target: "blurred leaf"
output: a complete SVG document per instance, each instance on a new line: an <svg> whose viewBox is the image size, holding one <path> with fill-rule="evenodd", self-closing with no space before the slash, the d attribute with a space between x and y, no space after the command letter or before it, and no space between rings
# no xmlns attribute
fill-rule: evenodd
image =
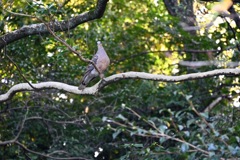
<svg viewBox="0 0 240 160"><path fill-rule="evenodd" d="M208 146L208 151L211 151L214 150L212 151L217 150L216 146L212 143L210 143Z"/></svg>
<svg viewBox="0 0 240 160"><path fill-rule="evenodd" d="M187 152L189 149L189 145L184 143L182 143L181 146L181 151L183 152Z"/></svg>
<svg viewBox="0 0 240 160"><path fill-rule="evenodd" d="M116 138L121 132L121 130L120 129L116 130L113 134L112 133L113 139L117 139Z"/></svg>

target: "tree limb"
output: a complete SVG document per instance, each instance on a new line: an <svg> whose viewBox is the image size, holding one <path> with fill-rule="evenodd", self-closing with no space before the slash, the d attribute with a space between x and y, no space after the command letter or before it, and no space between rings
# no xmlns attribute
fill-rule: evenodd
<svg viewBox="0 0 240 160"><path fill-rule="evenodd" d="M48 89L56 89L64 91L75 94L84 95L93 95L95 94L106 86L112 83L125 79L140 79L156 81L171 82L178 82L197 79L201 79L220 75L229 75L236 76L240 75L240 69L219 69L217 70L210 71L199 73L194 73L183 75L177 76L173 76L159 75L142 72L129 72L116 74L105 78L94 85L94 86L86 88L83 90L78 90L78 86L69 85L64 83L58 82L43 82L35 84L31 84L39 90ZM11 99L14 94L18 92L27 91L34 91L34 89L27 83L21 83L13 86L4 94L0 95L0 102L3 102L8 100Z"/></svg>
<svg viewBox="0 0 240 160"><path fill-rule="evenodd" d="M96 19L98 19L102 17L106 8L106 7L108 0L98 0L97 3L95 10L92 10L78 15L68 20L60 21L55 21L50 23L50 27L52 28L54 32L61 31L66 31L70 29L72 29L76 27L80 24ZM8 44L9 44L15 41L28 36L31 35L40 34L49 33L49 31L44 23L40 23L38 24L26 25L19 29L12 32L6 34L0 37L0 49L1 49Z"/></svg>
<svg viewBox="0 0 240 160"><path fill-rule="evenodd" d="M227 66L229 68L234 68L240 66L240 62L226 62L222 61L224 62L220 61L181 61L180 60L179 65L189 67L193 67L195 68L207 66Z"/></svg>

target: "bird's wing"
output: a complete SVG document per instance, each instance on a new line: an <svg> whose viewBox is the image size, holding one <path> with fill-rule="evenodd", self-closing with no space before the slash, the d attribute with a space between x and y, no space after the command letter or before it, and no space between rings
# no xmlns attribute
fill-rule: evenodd
<svg viewBox="0 0 240 160"><path fill-rule="evenodd" d="M98 42L98 48L97 53L93 56L92 61L95 65L97 67L97 71L95 68L93 64L89 64L83 77L81 81L81 83L79 87L80 90L84 89L88 83L98 76L100 71L100 77L104 77L102 75L109 65L110 64L110 60L101 43L102 42Z"/></svg>
<svg viewBox="0 0 240 160"><path fill-rule="evenodd" d="M86 73L85 71L84 77L85 77L94 69L95 69L94 65L90 63L87 68ZM96 53L91 60L94 64L96 64L98 59L98 55ZM84 79L84 78L83 77L83 79Z"/></svg>

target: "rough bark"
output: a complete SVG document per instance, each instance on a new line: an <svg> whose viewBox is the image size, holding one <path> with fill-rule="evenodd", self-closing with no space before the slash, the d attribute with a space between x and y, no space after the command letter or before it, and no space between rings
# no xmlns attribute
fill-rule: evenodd
<svg viewBox="0 0 240 160"><path fill-rule="evenodd" d="M177 76L173 76L159 75L141 72L129 72L117 74L107 77L95 84L94 86L85 88L84 90L79 90L77 86L74 86L59 82L43 82L36 84L32 84L33 88L27 83L25 83L17 84L12 87L4 94L0 95L0 102L3 102L8 100L11 99L14 94L18 92L29 91L37 91L45 89L56 89L64 91L75 94L84 95L93 95L97 93L106 86L108 85L124 79L140 79L156 81L171 82L178 82L197 79L201 79L220 75L224 75L239 76L240 74L240 69L217 69L219 70L214 70L206 72L198 73L194 73L183 75Z"/></svg>
<svg viewBox="0 0 240 160"><path fill-rule="evenodd" d="M196 24L196 20L193 8L193 5L194 1L190 0L179 0L181 1L175 0L163 0L166 7L170 15L175 16L179 18L180 18L181 22L187 25L188 26L195 26ZM195 35L196 33L196 31L194 30L188 32L192 34Z"/></svg>
<svg viewBox="0 0 240 160"><path fill-rule="evenodd" d="M166 7L170 15L177 17L180 19L180 26L184 27L195 27L196 25L196 17L194 13L193 5L194 1L190 0L163 0ZM193 46L196 46L193 41L192 42L184 44L184 49L186 50L193 49ZM187 52L185 53L189 53L187 59L195 60L198 58L196 58L197 56L193 53ZM194 36L195 34L196 36L196 30L188 30L189 33Z"/></svg>
<svg viewBox="0 0 240 160"><path fill-rule="evenodd" d="M108 0L98 0L97 4L95 9L78 15L68 20L60 21L49 22L48 24L54 32L62 31L66 31L70 29L72 29L76 27L80 24L96 19L98 19L102 17L105 11ZM28 36L30 35L34 35L39 34L49 33L49 31L45 24L43 23L37 23L39 24L26 25L19 29L12 32L6 34L0 37L0 49L1 49L8 44Z"/></svg>

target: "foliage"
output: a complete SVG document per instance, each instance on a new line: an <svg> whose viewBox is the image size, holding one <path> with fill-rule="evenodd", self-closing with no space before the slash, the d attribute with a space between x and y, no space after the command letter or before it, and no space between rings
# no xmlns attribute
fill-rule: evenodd
<svg viewBox="0 0 240 160"><path fill-rule="evenodd" d="M9 101L0 104L0 143L14 138L20 133L17 141L25 147L21 147L15 143L0 146L0 158L5 159L47 159L45 155L55 157L82 157L88 159L207 159L233 158L240 157L240 123L239 118L239 78L223 76L178 83L169 83L135 80L125 80L109 85L96 96L81 96L50 89L36 92L20 92ZM90 58L96 50L96 41L101 40L112 62L105 76L127 71L137 71L170 75L178 75L221 68L226 66L210 66L198 68L185 67L178 64L179 60L192 60L194 54L197 60L218 60L226 62L232 61L239 61L239 52L236 47L239 37L238 33L234 36L226 23L222 23L207 32L200 30L195 36L181 28L179 17L170 16L162 1L149 1L145 2L120 0L113 0L108 2L107 8L102 18L82 24L73 30L55 33L65 39L68 44L82 53L84 57ZM58 81L74 85L78 85L87 64L81 61L72 53L52 36L48 34L26 37L8 45L0 53L0 94L7 92L12 85L25 82L24 76L29 82L36 83L46 81ZM0 32L2 36L25 25L40 23L38 19L13 14L7 11L37 16L45 21L58 20L64 20L94 8L96 2L71 0L61 7L64 1L19 1L3 1L0 18ZM223 98L209 113L203 111L219 97ZM209 55L203 53L193 53L198 51L217 50ZM90 86L98 81L94 80ZM42 153L37 154L31 151Z"/></svg>

